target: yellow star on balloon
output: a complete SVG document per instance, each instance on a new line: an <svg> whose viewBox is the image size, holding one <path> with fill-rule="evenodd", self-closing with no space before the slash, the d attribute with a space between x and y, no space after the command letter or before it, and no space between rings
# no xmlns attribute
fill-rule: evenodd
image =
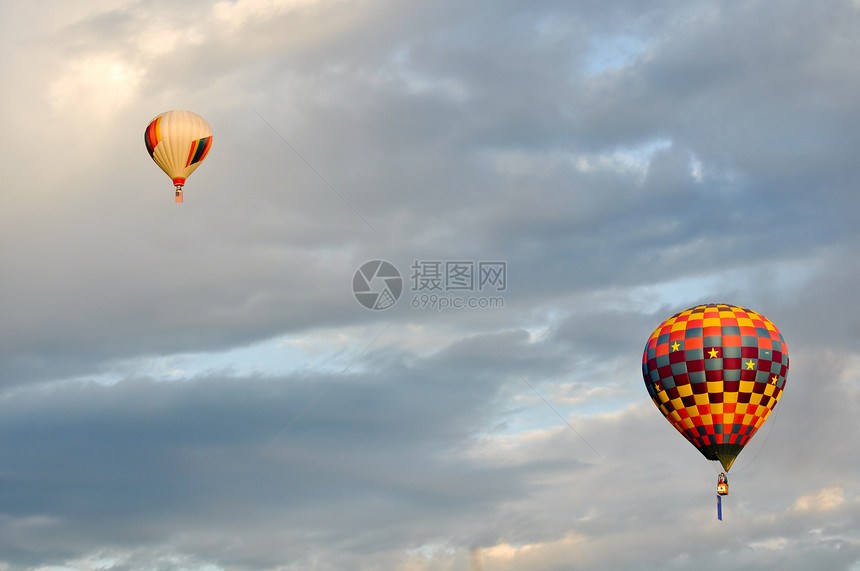
<svg viewBox="0 0 860 571"><path fill-rule="evenodd" d="M680 344L676 341L675 341L672 346L672 350L675 351L679 350Z"/></svg>
<svg viewBox="0 0 860 571"><path fill-rule="evenodd" d="M775 385L776 385L778 380L778 376L774 375L771 380L771 382Z"/></svg>
<svg viewBox="0 0 860 571"><path fill-rule="evenodd" d="M750 359L747 363L747 370L753 370L755 369L755 365L754 361Z"/></svg>
<svg viewBox="0 0 860 571"><path fill-rule="evenodd" d="M663 390L662 385L660 382L656 382L654 386L656 391L659 392Z"/></svg>
<svg viewBox="0 0 860 571"><path fill-rule="evenodd" d="M709 357L711 358L715 358L718 356L718 352L715 348L711 348L709 352Z"/></svg>

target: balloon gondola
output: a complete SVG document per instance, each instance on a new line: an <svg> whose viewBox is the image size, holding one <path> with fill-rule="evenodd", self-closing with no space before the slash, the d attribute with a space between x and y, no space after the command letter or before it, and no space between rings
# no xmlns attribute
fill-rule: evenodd
<svg viewBox="0 0 860 571"><path fill-rule="evenodd" d="M718 478L717 489L717 494L721 496L728 495L729 491L727 475L723 472L721 472Z"/></svg>
<svg viewBox="0 0 860 571"><path fill-rule="evenodd" d="M175 203L183 203L183 187L188 176L199 166L209 153L213 138L210 126L204 118L193 112L181 110L163 112L151 120L144 133L144 140L148 153L155 163L171 178L175 188Z"/></svg>

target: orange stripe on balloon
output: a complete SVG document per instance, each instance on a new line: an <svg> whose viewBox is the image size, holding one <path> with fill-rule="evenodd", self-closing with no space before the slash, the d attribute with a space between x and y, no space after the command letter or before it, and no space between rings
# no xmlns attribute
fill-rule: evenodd
<svg viewBox="0 0 860 571"><path fill-rule="evenodd" d="M160 127L161 117L158 117L150 123L145 132L145 144L151 157L154 153L155 149L161 139Z"/></svg>
<svg viewBox="0 0 860 571"><path fill-rule="evenodd" d="M188 157L186 163L185 167L188 167L191 163L198 145L201 141L197 140L192 142L190 148Z"/></svg>

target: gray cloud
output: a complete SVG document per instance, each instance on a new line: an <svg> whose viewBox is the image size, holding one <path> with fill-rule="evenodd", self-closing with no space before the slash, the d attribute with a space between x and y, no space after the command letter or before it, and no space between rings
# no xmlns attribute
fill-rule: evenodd
<svg viewBox="0 0 860 571"><path fill-rule="evenodd" d="M851 568L859 561L857 468L848 449L857 436L857 212L856 3L780 3L540 3L238 2L4 5L2 69L5 176L0 199L0 410L0 562L15 570L47 567L276 569L482 569ZM788 389L779 407L737 462L723 525L713 520L713 470L660 416L642 390L640 350L653 328L674 312L710 300L747 306L769 316L785 334L792 360ZM413 260L506 261L508 282L502 310L429 311L410 308L411 290L387 312L368 312L354 301L350 287L357 266L370 259L392 260L409 284ZM216 135L211 156L188 181L185 205L173 205L170 182L145 156L141 132L151 117L169 108L192 108L207 117Z"/></svg>

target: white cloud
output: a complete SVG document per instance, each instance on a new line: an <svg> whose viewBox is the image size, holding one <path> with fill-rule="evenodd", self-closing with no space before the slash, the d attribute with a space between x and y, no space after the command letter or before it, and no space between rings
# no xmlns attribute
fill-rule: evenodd
<svg viewBox="0 0 860 571"><path fill-rule="evenodd" d="M784 550L788 545L790 541L786 538L780 537L778 538L771 538L764 540L751 543L750 546L755 549L762 549L776 551Z"/></svg>
<svg viewBox="0 0 860 571"><path fill-rule="evenodd" d="M583 172L591 172L603 170L613 171L619 173L633 173L641 183L645 180L652 160L657 153L672 147L672 141L664 138L659 138L631 147L620 147L612 152L598 155L583 155L573 159L576 168Z"/></svg>
<svg viewBox="0 0 860 571"><path fill-rule="evenodd" d="M211 38L218 33L214 30L210 29L205 22L178 26L164 19L160 19L146 28L134 39L134 43L139 61L145 61L154 62L156 65L166 63L166 60L157 58L173 53L175 58L182 57L182 49L187 49L194 46L203 44L207 39L207 34Z"/></svg>
<svg viewBox="0 0 860 571"><path fill-rule="evenodd" d="M825 488L816 493L812 493L802 496L795 501L793 508L795 511L808 512L823 512L835 510L843 506L845 502L844 488L840 486L834 486Z"/></svg>
<svg viewBox="0 0 860 571"><path fill-rule="evenodd" d="M569 535L558 540L520 545L513 545L507 542L480 549L474 558L483 564L486 569L500 570L541 569L563 558L567 560L569 565L576 565L582 562L580 551L587 543L587 538L576 535Z"/></svg>
<svg viewBox="0 0 860 571"><path fill-rule="evenodd" d="M143 69L133 64L116 54L104 53L79 57L67 62L57 78L51 81L48 90L48 96L51 107L56 113L71 113L90 121L105 123L109 121L138 95L137 91L145 73Z"/></svg>
<svg viewBox="0 0 860 571"><path fill-rule="evenodd" d="M230 29L235 31L247 25L276 17L288 12L320 4L344 4L347 0L239 0L233 1L225 0L214 3L212 16Z"/></svg>

